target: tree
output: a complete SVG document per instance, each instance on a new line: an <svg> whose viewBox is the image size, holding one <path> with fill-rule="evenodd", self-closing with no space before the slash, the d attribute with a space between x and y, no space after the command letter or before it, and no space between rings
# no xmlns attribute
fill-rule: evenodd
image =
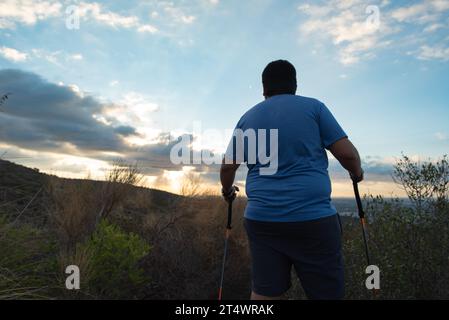
<svg viewBox="0 0 449 320"><path fill-rule="evenodd" d="M448 199L449 175L449 160L446 154L439 160L435 162L427 161L422 162L418 161L412 161L408 156L405 155L394 165L393 180L402 186L410 200L414 203L418 211L423 211L425 204L446 204Z"/></svg>

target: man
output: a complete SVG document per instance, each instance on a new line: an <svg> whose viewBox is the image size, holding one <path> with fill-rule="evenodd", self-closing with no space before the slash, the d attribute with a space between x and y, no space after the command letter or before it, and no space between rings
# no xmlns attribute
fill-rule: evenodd
<svg viewBox="0 0 449 320"><path fill-rule="evenodd" d="M247 204L244 223L247 232L252 260L252 289L251 300L279 299L291 286L290 280L291 269L293 265L308 299L341 299L344 295L344 270L341 249L341 226L337 212L331 201L331 184L328 172L328 161L326 149L330 151L356 182L364 180L359 154L327 107L318 100L297 95L296 70L292 64L284 60L278 60L268 64L262 74L262 78L265 100L252 108L243 115L237 125L233 137L223 160L220 174L223 195L226 201L232 201L236 195L237 188L233 186L236 171L242 162L246 162L248 167L246 183ZM277 140L275 144L269 143L263 152L277 154L277 169L271 174L262 174L260 170L268 165L261 160L261 154L256 154L254 163L250 163L251 153L260 148L261 141L257 141L257 148L249 148L248 135L236 134L253 130L257 131L277 129ZM274 145L278 150L270 150Z"/></svg>

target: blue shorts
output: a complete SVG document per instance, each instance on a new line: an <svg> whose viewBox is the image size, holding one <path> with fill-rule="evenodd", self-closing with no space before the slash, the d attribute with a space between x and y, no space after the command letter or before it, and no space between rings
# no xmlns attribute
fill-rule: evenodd
<svg viewBox="0 0 449 320"><path fill-rule="evenodd" d="M338 214L327 217L309 221L297 222L268 222L245 219L244 224L247 232L252 260L252 289L257 294L270 297L279 297L291 287L291 269L293 265L308 299L342 299L344 295L344 268L341 247L341 225Z"/></svg>

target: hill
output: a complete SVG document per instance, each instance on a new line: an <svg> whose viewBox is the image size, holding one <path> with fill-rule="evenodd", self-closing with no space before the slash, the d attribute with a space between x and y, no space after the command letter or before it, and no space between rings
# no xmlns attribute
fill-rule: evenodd
<svg viewBox="0 0 449 320"><path fill-rule="evenodd" d="M44 191L48 188L50 182L60 184L82 184L90 184L96 189L100 189L105 187L106 181L99 181L83 179L74 179L62 178L41 172L37 169L30 168L8 161L0 159L0 200L3 204L8 203L8 206L19 207L26 204L39 190ZM165 191L128 185L128 192L135 193L140 193L142 197L146 197L151 198L152 208L163 210L171 204L180 200L183 197L166 191ZM42 194L36 203L45 199Z"/></svg>

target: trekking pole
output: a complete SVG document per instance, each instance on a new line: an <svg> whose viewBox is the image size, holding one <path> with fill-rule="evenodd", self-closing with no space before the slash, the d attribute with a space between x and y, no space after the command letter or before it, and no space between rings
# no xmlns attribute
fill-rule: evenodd
<svg viewBox="0 0 449 320"><path fill-rule="evenodd" d="M230 235L232 227L232 199L228 204L228 213L226 230L225 237L224 253L223 258L222 264L221 273L220 285L218 295L218 300L222 300L222 293L224 277L225 266L227 254L228 246L228 242Z"/></svg>
<svg viewBox="0 0 449 320"><path fill-rule="evenodd" d="M358 209L358 213L362 229L363 238L366 256L368 266L371 265L370 261L369 248L368 250L367 236L366 225L365 214L363 210L362 202L360 196L357 182L353 181L353 186L357 205Z"/></svg>

